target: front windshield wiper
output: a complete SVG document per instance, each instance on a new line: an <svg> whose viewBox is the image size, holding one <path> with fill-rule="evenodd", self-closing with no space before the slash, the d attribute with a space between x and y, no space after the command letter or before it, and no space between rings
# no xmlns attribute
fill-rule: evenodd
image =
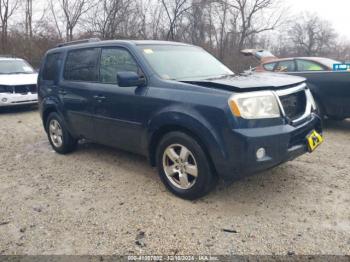
<svg viewBox="0 0 350 262"><path fill-rule="evenodd" d="M220 79L230 77L232 77L236 75L233 73L229 74L222 74L214 76L202 76L192 77L188 77L177 79L174 80L179 81L185 82L188 81L190 82L196 80L194 81L202 80L206 80L204 81L211 80Z"/></svg>
<svg viewBox="0 0 350 262"><path fill-rule="evenodd" d="M224 74L209 78L205 79L208 80L213 80L226 78L235 76L235 74L233 73L231 74Z"/></svg>

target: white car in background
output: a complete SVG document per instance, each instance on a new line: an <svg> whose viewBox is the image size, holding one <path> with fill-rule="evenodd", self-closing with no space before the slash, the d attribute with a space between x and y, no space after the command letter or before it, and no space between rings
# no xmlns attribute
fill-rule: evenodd
<svg viewBox="0 0 350 262"><path fill-rule="evenodd" d="M37 93L37 79L38 75L32 67L24 60L19 58L3 57L0 56L0 107L8 106L37 104L38 100Z"/></svg>

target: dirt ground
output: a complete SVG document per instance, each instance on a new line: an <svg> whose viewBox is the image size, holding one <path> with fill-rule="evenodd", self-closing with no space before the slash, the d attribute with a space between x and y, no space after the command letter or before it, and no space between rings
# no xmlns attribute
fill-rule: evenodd
<svg viewBox="0 0 350 262"><path fill-rule="evenodd" d="M1 110L0 115L0 254L185 254L189 255L204 254L350 254L350 120L342 122L327 122L325 132L326 141L315 153L305 155L272 170L240 181L230 185L219 184L213 192L203 199L191 202L179 199L169 193L161 183L155 170L149 166L146 159L132 154L92 144L83 144L72 154L64 156L53 153L42 127L38 112L34 110Z"/></svg>

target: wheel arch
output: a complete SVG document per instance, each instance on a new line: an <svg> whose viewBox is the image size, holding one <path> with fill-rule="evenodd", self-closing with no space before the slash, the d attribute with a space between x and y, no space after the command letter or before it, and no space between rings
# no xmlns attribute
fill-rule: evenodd
<svg viewBox="0 0 350 262"><path fill-rule="evenodd" d="M202 139L196 133L191 130L180 125L168 124L170 125L165 125L160 128L156 131L154 133L151 138L149 145L148 153L149 155L149 160L152 167L156 166L156 156L157 146L163 137L167 134L171 132L181 132L186 134L194 139L202 148L204 152L207 157L211 167L213 168L214 174L217 174L216 169L212 158L209 152L208 147Z"/></svg>
<svg viewBox="0 0 350 262"><path fill-rule="evenodd" d="M227 153L223 142L216 130L208 121L199 115L196 117L187 113L174 112L165 114L152 122L148 129L149 130L147 144L147 152L150 163L152 166L156 166L156 154L157 146L160 141L167 133L175 131L182 132L192 137L202 148L209 160L214 172L218 171L216 164L222 160L227 158Z"/></svg>
<svg viewBox="0 0 350 262"><path fill-rule="evenodd" d="M49 105L51 106L47 106L43 111L42 116L42 121L46 132L48 131L46 127L47 121L48 118L50 114L54 112L58 113L58 112L57 108L53 105Z"/></svg>
<svg viewBox="0 0 350 262"><path fill-rule="evenodd" d="M50 114L54 112L60 115L62 118L64 122L64 124L68 127L64 117L63 117L62 113L59 109L59 103L55 98L51 98L49 97L45 99L44 99L41 104L42 111L41 118L42 116L42 121L46 132L46 123L48 118Z"/></svg>

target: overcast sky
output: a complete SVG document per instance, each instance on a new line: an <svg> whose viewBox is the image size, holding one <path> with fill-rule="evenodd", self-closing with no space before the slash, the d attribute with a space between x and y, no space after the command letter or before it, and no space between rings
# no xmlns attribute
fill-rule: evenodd
<svg viewBox="0 0 350 262"><path fill-rule="evenodd" d="M293 14L297 14L305 11L318 14L321 18L329 20L333 24L334 28L339 34L341 36L343 36L350 40L350 0L281 0L289 6Z"/></svg>

